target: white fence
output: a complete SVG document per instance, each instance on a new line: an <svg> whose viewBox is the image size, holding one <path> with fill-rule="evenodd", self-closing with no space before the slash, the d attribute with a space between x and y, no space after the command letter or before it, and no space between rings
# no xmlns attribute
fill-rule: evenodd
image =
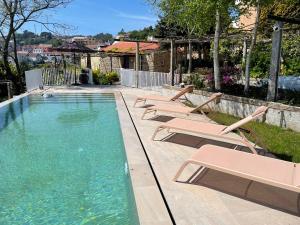
<svg viewBox="0 0 300 225"><path fill-rule="evenodd" d="M42 70L40 69L36 69L34 70L26 71L25 73L26 87L27 91L31 91L35 89L37 89L41 86L43 86L42 74Z"/></svg>
<svg viewBox="0 0 300 225"><path fill-rule="evenodd" d="M118 72L120 76L121 84L121 85L129 87L137 87L141 88L150 87L155 87L162 86L166 84L167 84L171 85L172 79L170 74L168 73L155 72L143 71L138 71L138 76L137 78L137 73L135 70L129 69L120 69ZM175 75L174 79L174 83L177 84L179 83L179 75Z"/></svg>
<svg viewBox="0 0 300 225"><path fill-rule="evenodd" d="M300 76L279 76L278 81L278 88L292 90L296 91L300 91Z"/></svg>

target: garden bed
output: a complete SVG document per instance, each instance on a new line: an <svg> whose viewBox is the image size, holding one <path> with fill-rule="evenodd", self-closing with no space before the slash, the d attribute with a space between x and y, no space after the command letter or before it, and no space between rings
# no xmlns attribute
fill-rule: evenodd
<svg viewBox="0 0 300 225"><path fill-rule="evenodd" d="M265 117L261 119L266 123L272 125L287 129L291 129L295 131L300 132L300 107L293 106L272 102L236 96L224 94L221 98L220 104L212 105L213 111L219 112L238 117L243 118L249 115L254 112L256 108L263 105L269 107L268 112ZM211 96L212 92L205 91L201 90L195 90L191 93L186 95L188 99L191 103L195 105L199 105L204 102L208 100L209 96ZM162 95L173 96L178 91L178 87L165 86L162 90Z"/></svg>

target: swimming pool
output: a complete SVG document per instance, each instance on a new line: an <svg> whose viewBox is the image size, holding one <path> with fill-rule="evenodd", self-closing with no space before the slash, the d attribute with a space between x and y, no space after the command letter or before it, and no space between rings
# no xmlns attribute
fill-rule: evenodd
<svg viewBox="0 0 300 225"><path fill-rule="evenodd" d="M44 98L38 95L30 95L5 106L0 109L0 224L94 224L139 224L130 178L127 171L126 158L114 94L56 94L50 98Z"/></svg>

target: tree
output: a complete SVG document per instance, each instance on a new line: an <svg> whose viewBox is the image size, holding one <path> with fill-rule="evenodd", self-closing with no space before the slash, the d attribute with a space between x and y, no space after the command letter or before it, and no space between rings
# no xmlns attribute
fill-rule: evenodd
<svg viewBox="0 0 300 225"><path fill-rule="evenodd" d="M221 87L220 77L219 54L219 42L222 31L221 27L227 28L229 24L227 19L230 18L230 11L237 6L236 5L234 0L218 0L214 1L208 0L162 0L158 1L152 0L151 3L155 5L166 18L167 16L169 23L178 24L182 27L186 27L189 39L190 39L193 34L195 34L199 37L203 37L210 31L213 26L215 27L214 44L213 52L214 60L214 73L215 89L220 91ZM212 15L216 15L213 18Z"/></svg>
<svg viewBox="0 0 300 225"><path fill-rule="evenodd" d="M56 8L60 6L64 6L72 0L34 0L36 1L28 0L0 0L0 34L3 40L2 53L1 51L4 66L6 73L7 78L13 80L13 76L9 61L10 56L15 62L18 74L21 73L20 69L17 55L16 40L16 32L26 23L32 22L42 24L47 30L55 30L58 26L62 27L62 25L56 23L50 22L43 17L43 13L44 11ZM13 40L14 55L11 57L9 49L11 40Z"/></svg>
<svg viewBox="0 0 300 225"><path fill-rule="evenodd" d="M41 32L40 35L41 38L45 40L51 40L52 38L52 33L50 32Z"/></svg>
<svg viewBox="0 0 300 225"><path fill-rule="evenodd" d="M155 27L154 30L154 35L161 38L178 37L187 37L187 29L184 27L179 26L179 24L169 22L167 17L160 15L159 18L158 22Z"/></svg>
<svg viewBox="0 0 300 225"><path fill-rule="evenodd" d="M258 30L259 34L265 37L270 38L272 34L273 30L274 21L268 19L268 15L272 15L291 18L300 18L300 7L299 0L275 0L277 1L272 1L267 4L262 5L261 10L260 20L260 24ZM294 24L285 24L285 29L295 28L299 30L299 26Z"/></svg>
<svg viewBox="0 0 300 225"><path fill-rule="evenodd" d="M258 0L256 2L256 17L254 27L252 33L252 35L250 47L246 58L245 75L245 82L244 91L245 95L248 95L250 84L250 66L252 53L254 49L256 43L258 26L259 25L259 21L261 9L261 2L262 1Z"/></svg>
<svg viewBox="0 0 300 225"><path fill-rule="evenodd" d="M125 31L122 27L121 31L118 32L118 35L122 35L127 33Z"/></svg>
<svg viewBox="0 0 300 225"><path fill-rule="evenodd" d="M281 0L277 1L271 0L257 0L253 1L246 1L250 7L256 7L256 19L254 27L252 31L252 35L250 47L247 56L245 70L245 83L244 92L246 96L249 92L250 82L251 62L252 54L254 50L258 33L263 34L261 35L269 38L271 37L273 24L271 24L267 17L270 14L283 16L296 17L300 16L300 9L298 0Z"/></svg>
<svg viewBox="0 0 300 225"><path fill-rule="evenodd" d="M188 52L189 58L188 73L191 73L192 67L192 38L196 36L200 37L206 34L210 30L211 26L205 18L204 11L201 5L202 1L197 0L193 1L189 0L175 0L171 1L161 1L159 5L169 25L172 24L177 24L179 27L184 28L183 33L185 33L184 37L188 38Z"/></svg>
<svg viewBox="0 0 300 225"><path fill-rule="evenodd" d="M147 37L152 36L154 34L154 30L152 26L148 26L150 27L145 27L144 29L140 30L134 30L129 32L129 37L130 39L143 40L147 40Z"/></svg>
<svg viewBox="0 0 300 225"><path fill-rule="evenodd" d="M101 33L97 34L93 37L95 38L103 41L104 42L109 42L113 41L113 35L108 33Z"/></svg>

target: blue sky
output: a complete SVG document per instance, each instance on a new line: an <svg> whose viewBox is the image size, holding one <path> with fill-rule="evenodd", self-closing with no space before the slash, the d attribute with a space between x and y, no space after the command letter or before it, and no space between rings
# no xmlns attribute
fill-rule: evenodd
<svg viewBox="0 0 300 225"><path fill-rule="evenodd" d="M60 8L47 13L48 19L57 22L66 24L75 27L75 30L68 31L67 34L73 34L93 35L102 32L115 34L119 32L122 28L126 31L137 29L141 29L147 26L155 25L157 19L157 15L153 8L144 0L74 0L65 8ZM44 30L41 25L35 24L27 24L23 29L23 30L27 29L37 33L39 33Z"/></svg>

